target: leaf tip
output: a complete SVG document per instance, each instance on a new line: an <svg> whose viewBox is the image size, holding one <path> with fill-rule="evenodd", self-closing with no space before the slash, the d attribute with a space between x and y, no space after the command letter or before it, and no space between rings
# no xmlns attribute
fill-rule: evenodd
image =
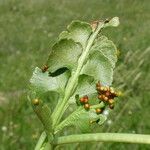
<svg viewBox="0 0 150 150"><path fill-rule="evenodd" d="M116 17L112 18L109 22L109 26L117 27L120 23L119 18L120 17Z"/></svg>

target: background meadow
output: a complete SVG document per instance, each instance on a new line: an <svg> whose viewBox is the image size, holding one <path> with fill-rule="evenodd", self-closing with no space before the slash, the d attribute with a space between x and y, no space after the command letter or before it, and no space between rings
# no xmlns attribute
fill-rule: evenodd
<svg viewBox="0 0 150 150"><path fill-rule="evenodd" d="M150 134L150 121L149 117L150 97L150 62L150 47L149 43L150 39L150 0L101 0L49 0L0 0L0 136L0 150L31 150L33 149L42 130L42 127L39 121L33 112L27 99L27 90L32 72L36 66L41 67L47 58L51 47L57 39L58 35L61 31L65 30L67 25L73 20L80 20L90 22L99 19L112 18L110 17L119 16L121 23L119 27L106 29L102 34L107 35L116 45L120 53L119 60L115 70L113 86L117 87L123 91L124 95L120 100L115 108L108 117L108 121L100 128L95 129L93 132L118 132L137 133ZM72 149L83 150L89 149L116 150L149 150L149 145L136 145L117 143L90 143L88 144L76 144L61 146L57 149L66 150Z"/></svg>

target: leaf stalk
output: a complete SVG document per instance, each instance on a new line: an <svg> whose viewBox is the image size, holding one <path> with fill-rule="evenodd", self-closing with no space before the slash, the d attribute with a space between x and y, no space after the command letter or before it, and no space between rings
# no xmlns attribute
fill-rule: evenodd
<svg viewBox="0 0 150 150"><path fill-rule="evenodd" d="M138 134L119 133L98 133L94 134L87 134L73 135L63 136L53 140L54 144L54 145L58 145L67 144L75 143L90 142L116 142L129 143L146 144L150 144L150 135Z"/></svg>

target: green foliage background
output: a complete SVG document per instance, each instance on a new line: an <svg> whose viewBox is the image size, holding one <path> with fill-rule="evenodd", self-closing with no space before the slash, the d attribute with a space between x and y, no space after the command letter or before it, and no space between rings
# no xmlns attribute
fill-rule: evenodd
<svg viewBox="0 0 150 150"><path fill-rule="evenodd" d="M33 149L36 142L41 131L41 124L33 112L26 98L26 91L33 69L37 66L41 67L47 58L51 47L56 40L57 36L61 31L65 30L67 25L73 20L77 19L89 22L98 19L117 16L120 18L121 25L114 30L110 28L104 31L107 36L113 41L121 52L114 77L114 85L124 90L125 94L109 117L109 121L101 128L97 128L94 132L116 132L139 133L150 133L149 107L150 103L149 99L150 95L148 92L150 89L149 80L150 82L150 68L149 70L150 48L149 44L150 38L150 17L149 13L150 7L149 0L104 0L106 1L98 0L87 1L85 0L60 0L28 0L24 1L16 0L0 0L0 128L0 150L14 150L18 149L27 150ZM139 150L148 150L150 146L139 145L103 143L105 144L95 143L93 144L75 144L70 146L60 147L57 149L102 149L107 150L111 149L118 150L128 150L132 149Z"/></svg>

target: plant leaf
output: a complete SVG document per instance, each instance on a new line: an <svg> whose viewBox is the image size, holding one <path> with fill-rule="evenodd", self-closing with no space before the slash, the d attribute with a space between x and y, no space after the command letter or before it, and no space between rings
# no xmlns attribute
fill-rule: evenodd
<svg viewBox="0 0 150 150"><path fill-rule="evenodd" d="M74 94L79 94L80 96L81 97L85 95L89 95L95 93L96 91L94 78L90 76L86 75L85 76L84 74L80 76L78 82L78 88L76 89L76 93Z"/></svg>
<svg viewBox="0 0 150 150"><path fill-rule="evenodd" d="M76 90L73 96L70 98L69 103L73 104L74 103L75 105L76 101L76 99L79 103L79 97L83 97L83 96L87 95L89 96L95 94L93 93L97 93L95 85L95 82L93 77L86 75L82 74L84 75L80 75L78 82L78 85ZM76 98L78 94L78 98L77 100Z"/></svg>
<svg viewBox="0 0 150 150"><path fill-rule="evenodd" d="M43 73L41 69L37 67L36 67L33 73L33 75L30 80L31 85L34 89L36 91L42 91L44 93L48 91L57 91L59 93L63 93L64 91L65 86L69 77L69 72L66 72L58 76L54 77L49 76L49 73L47 72Z"/></svg>
<svg viewBox="0 0 150 150"><path fill-rule="evenodd" d="M97 120L103 120L104 123L103 115L97 115L94 109L90 109L89 111L86 111L82 106L80 107L75 111L67 118L58 125L55 129L55 133L56 133L61 130L65 127L71 126L75 126L79 128L81 128L79 129L83 132L89 132L91 128L91 125L93 125L89 122L95 122L95 124ZM101 122L102 124L102 121Z"/></svg>
<svg viewBox="0 0 150 150"><path fill-rule="evenodd" d="M73 41L74 40L68 39L63 39L61 40L52 47L52 50L49 56L49 58L47 62L47 64L49 67L48 71L52 73L56 71L61 68L65 67L72 71L76 69L77 65L78 59L82 52L82 47L78 44Z"/></svg>
<svg viewBox="0 0 150 150"><path fill-rule="evenodd" d="M77 93L81 97L85 95L91 96L89 95L96 93L95 87L95 83L98 81L99 81L104 85L111 85L113 78L113 70L117 61L117 54L116 56L117 50L115 46L112 41L108 40L108 38L104 36L100 36L95 40L94 44L91 49L91 54L89 58L89 60L85 66L84 66L80 76L79 77L78 85L75 94L71 97L70 101L71 103L75 102L74 98ZM95 78L95 82L94 80Z"/></svg>
<svg viewBox="0 0 150 150"><path fill-rule="evenodd" d="M113 42L109 40L108 39L108 38L104 36L99 36L101 37L98 37L95 41L94 45L92 46L91 51L93 52L97 51L104 55L110 62L113 68L115 67L115 63L117 62L117 49Z"/></svg>
<svg viewBox="0 0 150 150"><path fill-rule="evenodd" d="M92 28L91 28L90 24L83 22L78 21L74 21L68 26L67 31L66 31L60 34L59 39L60 37L60 41L54 45L50 54L47 64L49 67L48 72L52 73L60 69L65 67L69 69L72 75L74 74L78 65L78 60L80 56L83 52L85 45L87 45L88 40L92 32ZM105 37L101 36L95 40L89 52L89 57L87 54L88 61L83 65L82 70L79 75L79 79L80 81L80 76L84 74L85 79L84 80L89 80L90 77L86 77L86 75L89 76L93 77L94 81L91 89L93 89L94 82L96 82L100 80L101 83L105 85L111 85L112 81L113 73L113 69L117 60L116 52L116 48L112 42ZM39 81L39 77L35 75L37 71L35 69L35 74L33 74L33 76L31 80L31 83L42 91L47 91L51 90L59 92L63 92L64 88L64 84L61 89L60 86L57 81L58 80L53 77L49 77L47 72L43 73L41 72L40 76L40 80ZM77 87L77 92L79 91L86 91L82 94L86 94L87 91L88 93L88 89L87 86L92 83L90 83L85 86L85 83L78 81L79 87ZM69 78L64 78L64 83L66 83ZM110 20L108 24L112 25L112 23L109 23L113 20ZM79 43L81 43L82 47L78 44ZM86 88L87 90L83 89ZM62 84L62 82L59 83Z"/></svg>
<svg viewBox="0 0 150 150"><path fill-rule="evenodd" d="M85 48L87 41L90 36L92 32L92 28L91 28L90 24L89 24L85 22L78 21L74 21L67 27L67 31L63 31L59 36L60 39L71 39L75 41L76 42L81 44L83 48Z"/></svg>
<svg viewBox="0 0 150 150"><path fill-rule="evenodd" d="M107 24L106 23L104 27L108 27L113 26L111 27L116 27L120 24L119 19L118 17L113 17Z"/></svg>
<svg viewBox="0 0 150 150"><path fill-rule="evenodd" d="M113 43L104 36L97 37L100 31L104 28L110 26L118 26L119 22L118 18L116 17L108 21L99 22L93 31L90 24L84 22L76 21L73 22L68 26L67 31L62 32L59 37L59 41L53 46L48 60L46 64L49 68L44 74L39 68L36 68L30 81L33 88L36 92L39 91L44 93L50 91L58 92L61 96L60 100L53 112L52 117L52 121L54 128L55 132L57 132L63 128L71 125L79 127L84 132L88 132L90 128L90 121L95 121L100 119L99 124L101 124L105 121L105 117L101 115L96 115L94 108L87 111L82 107L78 107L74 112L58 125L59 122L64 112L67 108L69 99L70 99L72 95L73 100L76 95L81 96L85 95L92 96L96 92L95 87L95 82L100 81L104 86L109 86L112 84L113 74L113 70L115 66L117 59L116 52L116 48ZM65 72L57 74L57 72L65 67Z"/></svg>
<svg viewBox="0 0 150 150"><path fill-rule="evenodd" d="M109 40L108 39L108 38L104 36L100 36L95 40L94 44L91 49L91 54L89 58L89 60L85 66L84 66L80 76L79 77L78 85L76 91L72 97L70 99L70 103L75 103L75 95L80 95L80 97L87 95L89 96L94 94L95 93L96 93L95 87L95 83L98 81L99 81L104 85L111 85L113 78L113 70L117 61L117 57L116 52L117 54L117 49L113 42Z"/></svg>
<svg viewBox="0 0 150 150"><path fill-rule="evenodd" d="M94 77L96 81L100 81L101 83L102 84L106 86L107 84L107 86L111 85L113 78L113 69L110 63L106 57L102 54L96 51L97 52L95 52L91 55L90 56L88 61L85 66L84 66L82 71L81 74L85 74L91 76L93 76Z"/></svg>

